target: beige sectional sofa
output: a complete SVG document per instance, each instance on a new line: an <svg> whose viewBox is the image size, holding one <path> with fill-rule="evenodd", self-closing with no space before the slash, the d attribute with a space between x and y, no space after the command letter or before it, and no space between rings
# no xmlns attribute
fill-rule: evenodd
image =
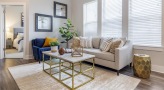
<svg viewBox="0 0 164 90"><path fill-rule="evenodd" d="M115 49L115 54L113 54L109 52L103 52L99 49L100 47L101 38L97 37L92 39L93 48L87 49L89 48L84 48L84 53L92 54L96 56L95 61L96 64L111 68L117 70L117 75L119 75L119 70L125 67L126 66L131 64L132 60L132 44L128 39L125 43L123 47ZM89 60L88 62L90 62Z"/></svg>

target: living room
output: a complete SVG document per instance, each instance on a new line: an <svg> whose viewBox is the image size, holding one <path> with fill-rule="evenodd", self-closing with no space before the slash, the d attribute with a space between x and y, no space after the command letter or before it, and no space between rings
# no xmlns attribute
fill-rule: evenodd
<svg viewBox="0 0 164 90"><path fill-rule="evenodd" d="M65 90L69 89L74 90L74 89L81 90L96 90L100 89L105 90L154 90L164 90L164 84L162 83L164 80L164 60L163 62L164 54L163 48L164 42L163 21L164 4L163 0L88 0L13 0L0 0L0 46L0 78L0 89L5 90L53 90ZM4 57L4 30L6 27L3 20L4 16L3 9L4 11L4 5L20 5L24 6L24 46L23 59L8 59ZM74 73L84 74L85 76L83 69L88 65L93 67L85 71L94 71L92 73L94 77L87 76L92 80L80 86L79 82L85 81L86 77L77 76L71 73L65 72L66 73L73 78L72 82L69 81L64 84L60 78L54 79L50 73L47 74L43 67L47 69L47 59L51 59L54 60L54 57L59 59L58 64L60 61L59 68L64 66L63 61L67 62L66 66L77 69ZM65 29L71 30L71 37L67 38L63 36L62 29L67 30ZM49 46L43 47L47 39L57 39L58 42L51 43L48 41ZM40 39L41 46L34 48L38 39ZM76 44L80 42L80 51L73 47L78 45ZM43 17L47 20L45 25L40 21ZM57 52L53 52L53 44L60 47L55 48ZM72 57L74 53L82 55L78 57ZM74 63L80 62L79 64L80 68L74 65ZM92 58L94 58L93 61L83 61ZM59 72L64 72L64 70L59 70ZM73 48L73 52L69 48ZM104 76L100 74L104 72ZM75 79L75 87L73 83ZM44 51L50 51L51 53L46 52ZM59 53L64 54L60 56ZM66 53L70 54L68 57ZM80 81L76 79L81 78ZM59 54L51 54L53 53L57 53ZM46 61L42 61L44 58ZM70 66L68 64L69 61Z"/></svg>

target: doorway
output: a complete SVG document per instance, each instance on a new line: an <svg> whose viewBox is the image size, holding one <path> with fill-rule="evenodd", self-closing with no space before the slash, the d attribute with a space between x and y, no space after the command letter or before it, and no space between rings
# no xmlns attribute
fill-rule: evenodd
<svg viewBox="0 0 164 90"><path fill-rule="evenodd" d="M5 29L4 34L4 58L23 58L24 46L24 30L25 32L24 27L24 15L23 11L24 7L23 5L3 5L4 9L4 25Z"/></svg>

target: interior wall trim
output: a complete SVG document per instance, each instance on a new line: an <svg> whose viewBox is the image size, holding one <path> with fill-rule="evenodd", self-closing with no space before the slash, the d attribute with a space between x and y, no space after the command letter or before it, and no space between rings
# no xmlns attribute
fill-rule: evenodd
<svg viewBox="0 0 164 90"><path fill-rule="evenodd" d="M164 66L154 65L152 65L152 71L162 73L164 73Z"/></svg>
<svg viewBox="0 0 164 90"><path fill-rule="evenodd" d="M29 60L30 59L34 59L33 55L26 55L24 58L24 59Z"/></svg>

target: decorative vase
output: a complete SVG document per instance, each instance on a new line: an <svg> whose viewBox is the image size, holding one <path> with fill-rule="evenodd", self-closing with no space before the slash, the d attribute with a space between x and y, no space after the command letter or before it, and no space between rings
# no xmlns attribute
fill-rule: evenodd
<svg viewBox="0 0 164 90"><path fill-rule="evenodd" d="M62 55L66 52L65 51L64 48L60 48L59 50L59 54Z"/></svg>
<svg viewBox="0 0 164 90"><path fill-rule="evenodd" d="M51 52L57 52L58 50L58 46L51 46Z"/></svg>

